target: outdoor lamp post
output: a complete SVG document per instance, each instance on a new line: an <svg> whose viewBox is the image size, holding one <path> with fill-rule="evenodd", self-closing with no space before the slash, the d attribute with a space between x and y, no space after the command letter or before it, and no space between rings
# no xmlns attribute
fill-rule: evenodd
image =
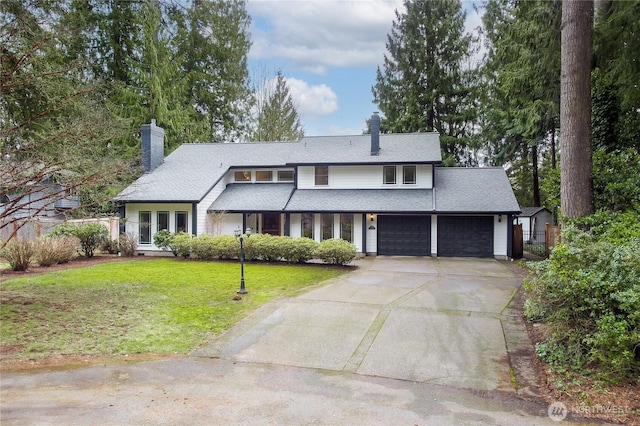
<svg viewBox="0 0 640 426"><path fill-rule="evenodd" d="M245 287L244 268L244 262L245 258L244 251L244 236L241 229L239 228L234 231L235 236L239 239L240 245L240 254L241 272L240 289L236 292L239 294L246 294L248 293ZM247 227L245 233L248 237L251 233L251 228Z"/></svg>

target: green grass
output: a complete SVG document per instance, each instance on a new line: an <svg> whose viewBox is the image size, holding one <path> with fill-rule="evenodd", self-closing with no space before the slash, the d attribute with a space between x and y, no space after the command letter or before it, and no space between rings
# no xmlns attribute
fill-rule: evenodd
<svg viewBox="0 0 640 426"><path fill-rule="evenodd" d="M248 293L238 301L233 299L239 287L240 267L237 263L185 261L164 258L143 261L137 260L106 263L91 267L54 272L33 277L14 279L0 284L0 343L10 351L12 359L40 359L53 354L94 355L157 354L184 354L200 346L241 319L264 303L277 297L292 295L314 284L337 276L348 270L317 265L245 264L245 276Z"/></svg>

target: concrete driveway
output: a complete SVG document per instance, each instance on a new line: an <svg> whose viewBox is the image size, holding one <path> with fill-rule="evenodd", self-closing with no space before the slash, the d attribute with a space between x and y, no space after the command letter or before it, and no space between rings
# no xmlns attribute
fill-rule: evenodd
<svg viewBox="0 0 640 426"><path fill-rule="evenodd" d="M492 260L377 257L359 260L359 268L296 298L278 300L264 306L209 345L190 356L151 362L118 363L60 370L1 374L0 422L4 424L78 424L113 425L132 424L201 425L235 424L262 425L296 425L311 424L334 425L432 425L500 424L553 425L544 403L533 394L522 398L529 388L518 373L533 354L517 313L508 307L522 280L503 263Z"/></svg>
<svg viewBox="0 0 640 426"><path fill-rule="evenodd" d="M358 271L337 278L328 284L294 299L267 305L215 343L196 354L239 362L273 364L347 372L365 375L486 390L511 389L509 360L502 315L522 282L507 266L495 260L400 257L378 257L361 261Z"/></svg>

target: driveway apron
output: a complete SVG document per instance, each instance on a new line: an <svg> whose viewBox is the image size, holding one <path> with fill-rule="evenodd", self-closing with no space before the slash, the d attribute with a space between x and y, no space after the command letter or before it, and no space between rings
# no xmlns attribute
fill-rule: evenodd
<svg viewBox="0 0 640 426"><path fill-rule="evenodd" d="M377 257L360 260L358 269L335 279L312 291L295 298L268 304L232 329L213 344L193 355L219 358L236 362L261 363L320 369L482 390L511 389L507 348L503 323L503 313L523 280L503 264L493 259L473 259L414 257Z"/></svg>

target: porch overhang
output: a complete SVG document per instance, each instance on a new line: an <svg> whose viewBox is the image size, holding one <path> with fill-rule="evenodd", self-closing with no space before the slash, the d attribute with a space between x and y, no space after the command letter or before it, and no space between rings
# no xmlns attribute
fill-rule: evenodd
<svg viewBox="0 0 640 426"><path fill-rule="evenodd" d="M290 198L294 188L293 184L248 183L246 184L229 184L219 197L215 200L207 210L209 212L221 211L232 212L282 212Z"/></svg>

